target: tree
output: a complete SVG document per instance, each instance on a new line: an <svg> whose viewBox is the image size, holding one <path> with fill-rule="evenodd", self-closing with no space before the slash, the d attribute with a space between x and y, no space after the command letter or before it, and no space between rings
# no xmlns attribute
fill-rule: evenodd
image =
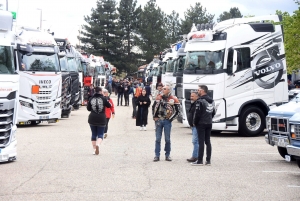
<svg viewBox="0 0 300 201"><path fill-rule="evenodd" d="M137 60L138 56L133 50L134 47L136 42L135 41L135 37L137 34L138 22L142 11L141 6L137 7L137 0L121 0L118 9L117 9L119 13L119 26L120 26L123 37L121 40L122 42L122 54L121 65L128 73L132 68L136 67Z"/></svg>
<svg viewBox="0 0 300 201"><path fill-rule="evenodd" d="M118 66L118 62L119 60L121 43L120 42L120 35L121 33L118 27L117 21L118 17L116 10L116 4L115 0L97 0L97 8L92 8L92 12L90 16L84 16L84 19L87 25L82 25L83 30L81 33L82 37L78 37L79 39L84 45L82 48L83 50L88 52L97 56L103 56L105 60L109 61L114 65Z"/></svg>
<svg viewBox="0 0 300 201"><path fill-rule="evenodd" d="M218 19L217 18L217 22L219 22L230 19L235 18L242 18L243 16L240 11L238 7L232 7L229 12L225 11L221 14L220 15Z"/></svg>
<svg viewBox="0 0 300 201"><path fill-rule="evenodd" d="M169 44L172 44L180 40L181 39L180 34L180 30L181 24L179 20L179 14L177 13L173 10L171 14L166 16L165 21L166 36L166 40L167 40Z"/></svg>
<svg viewBox="0 0 300 201"><path fill-rule="evenodd" d="M158 52L165 48L168 45L166 39L166 33L164 19L165 19L165 15L161 10L156 4L156 0L149 0L145 6L141 14L141 17L139 21L139 28L138 30L139 36L136 37L137 43L137 44L142 51L143 53L143 57L146 61L148 63L152 61L153 60L153 56L158 54Z"/></svg>
<svg viewBox="0 0 300 201"><path fill-rule="evenodd" d="M283 19L282 23L283 27L284 35L284 39L286 58L288 73L292 73L293 70L299 70L300 68L300 38L299 28L300 26L300 3L296 1L294 2L299 5L298 10L294 11L293 15L291 15L287 12L276 11L276 14L281 15L282 15Z"/></svg>
<svg viewBox="0 0 300 201"><path fill-rule="evenodd" d="M182 19L181 28L181 34L186 34L190 32L191 28L193 23L197 24L208 23L213 23L213 21L214 15L207 13L207 12L206 8L202 7L201 3L197 2L194 7L190 6L190 7L184 14L185 19L183 21Z"/></svg>

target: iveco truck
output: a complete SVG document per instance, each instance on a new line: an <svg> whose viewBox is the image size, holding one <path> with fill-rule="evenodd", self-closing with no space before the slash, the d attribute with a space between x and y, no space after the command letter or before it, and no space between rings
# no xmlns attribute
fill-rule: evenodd
<svg viewBox="0 0 300 201"><path fill-rule="evenodd" d="M16 159L17 154L16 125L17 115L19 103L18 104L19 96L19 75L15 71L15 60L13 44L14 44L14 35L12 31L13 18L11 13L6 11L0 10L0 162L11 161Z"/></svg>
<svg viewBox="0 0 300 201"><path fill-rule="evenodd" d="M50 123L56 123L61 116L61 94L62 80L58 55L59 49L52 35L38 30L26 28L22 28L16 35L15 50L17 57L17 62L18 67L17 70L20 76L20 84L19 103L20 107L18 111L18 118L17 123L22 125L25 124L38 124L43 121Z"/></svg>
<svg viewBox="0 0 300 201"><path fill-rule="evenodd" d="M208 95L214 99L216 106L216 113L213 119L213 130L218 131L236 131L245 136L254 136L259 134L265 129L266 119L269 109L277 106L288 101L287 78L287 73L286 62L283 38L283 31L281 25L274 25L282 20L282 16L272 15L258 17L230 19L219 23L213 26L208 24L202 24L188 34L188 41L184 50L187 52L183 77L183 83L184 99L183 104L187 111L190 105L190 91L198 88L198 85L206 85L208 88Z"/></svg>

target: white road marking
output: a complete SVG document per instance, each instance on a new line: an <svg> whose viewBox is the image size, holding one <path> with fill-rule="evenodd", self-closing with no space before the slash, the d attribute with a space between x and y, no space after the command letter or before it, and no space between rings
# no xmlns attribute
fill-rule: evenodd
<svg viewBox="0 0 300 201"><path fill-rule="evenodd" d="M263 154L270 155L276 155L279 153L272 153L274 152L270 153L256 153L242 152L234 152L237 154L246 154L259 155L265 155Z"/></svg>
<svg viewBox="0 0 300 201"><path fill-rule="evenodd" d="M248 162L257 163L274 163L283 162L287 162L283 160L284 161L250 161Z"/></svg>
<svg viewBox="0 0 300 201"><path fill-rule="evenodd" d="M300 188L300 186L293 185L289 185L286 187L295 188Z"/></svg>
<svg viewBox="0 0 300 201"><path fill-rule="evenodd" d="M300 174L300 172L296 172L286 171L263 171L261 172L268 173L287 173Z"/></svg>

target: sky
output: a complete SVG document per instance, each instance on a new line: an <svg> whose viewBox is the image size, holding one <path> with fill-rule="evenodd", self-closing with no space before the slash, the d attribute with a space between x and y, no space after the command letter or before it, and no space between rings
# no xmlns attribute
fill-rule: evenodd
<svg viewBox="0 0 300 201"><path fill-rule="evenodd" d="M17 12L17 22L18 26L26 26L35 28L40 27L40 23L42 20L42 29L46 30L50 29L54 34L55 37L59 37L68 38L74 46L79 43L77 37L79 34L80 25L84 24L84 16L91 15L91 9L96 7L97 0L20 0L8 0L8 10ZM215 0L156 0L157 5L167 14L169 14L174 10L178 13L183 20L184 16L184 12L191 6L194 6L196 2L199 2L207 9L208 13L215 15L215 21L223 11L229 11L231 7L238 7L242 14L243 15L256 15L254 16L274 14L276 10L286 11L292 14L298 7L296 3L292 0ZM138 5L144 6L149 0L137 0ZM0 0L0 4L6 2L6 0ZM42 13L42 18L40 17Z"/></svg>

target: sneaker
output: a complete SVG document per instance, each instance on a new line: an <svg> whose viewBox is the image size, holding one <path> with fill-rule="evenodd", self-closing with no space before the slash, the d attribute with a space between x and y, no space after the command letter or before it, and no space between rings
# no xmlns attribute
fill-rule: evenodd
<svg viewBox="0 0 300 201"><path fill-rule="evenodd" d="M95 154L95 155L99 155L99 145L96 145Z"/></svg>
<svg viewBox="0 0 300 201"><path fill-rule="evenodd" d="M146 131L147 130L146 127L143 127L143 130Z"/></svg>
<svg viewBox="0 0 300 201"><path fill-rule="evenodd" d="M140 131L144 130L143 129L143 127L140 127Z"/></svg>
<svg viewBox="0 0 300 201"><path fill-rule="evenodd" d="M197 160L197 158L192 157L186 160L189 162L196 162Z"/></svg>
<svg viewBox="0 0 300 201"><path fill-rule="evenodd" d="M165 160L168 161L172 161L172 158L170 156L166 156Z"/></svg>
<svg viewBox="0 0 300 201"><path fill-rule="evenodd" d="M108 138L107 137L107 133L104 133L104 139Z"/></svg>
<svg viewBox="0 0 300 201"><path fill-rule="evenodd" d="M194 166L203 166L203 162L199 163L197 162L199 161L194 161L196 162L192 162L191 165Z"/></svg>
<svg viewBox="0 0 300 201"><path fill-rule="evenodd" d="M156 162L160 160L159 157L156 156L156 158L155 156L153 161Z"/></svg>
<svg viewBox="0 0 300 201"><path fill-rule="evenodd" d="M210 161L206 161L205 164L205 165L210 166L211 166L211 162Z"/></svg>
<svg viewBox="0 0 300 201"><path fill-rule="evenodd" d="M97 149L94 149L93 155L97 155L95 154L96 150Z"/></svg>

